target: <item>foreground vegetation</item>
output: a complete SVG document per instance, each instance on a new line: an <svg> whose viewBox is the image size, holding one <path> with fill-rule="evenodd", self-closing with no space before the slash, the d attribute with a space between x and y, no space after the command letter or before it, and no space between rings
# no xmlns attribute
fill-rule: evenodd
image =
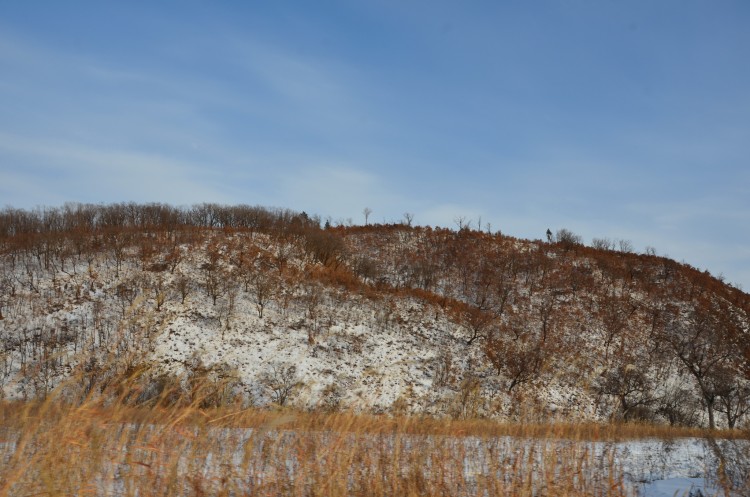
<svg viewBox="0 0 750 497"><path fill-rule="evenodd" d="M530 496L633 496L633 489L627 485L611 444L602 444L603 450L594 450L591 441L610 441L652 437L748 437L748 432L732 431L713 432L640 424L562 424L536 425L504 424L486 420L454 420L360 415L348 412L308 412L246 408L238 406L204 409L205 397L175 400L168 392L144 405L128 403L133 394L120 391L118 399L109 394L72 403L55 394L40 402L0 402L0 495L61 495L192 496L215 495L292 496L436 496L485 495ZM724 479L726 495L740 495L737 485L747 490L750 483Z"/></svg>

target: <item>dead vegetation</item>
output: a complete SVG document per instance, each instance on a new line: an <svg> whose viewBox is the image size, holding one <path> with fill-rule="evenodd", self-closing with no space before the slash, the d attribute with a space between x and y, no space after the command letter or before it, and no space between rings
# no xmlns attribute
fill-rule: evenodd
<svg viewBox="0 0 750 497"><path fill-rule="evenodd" d="M186 406L176 406L165 393L157 403L148 408L90 400L74 405L50 397L44 402L0 403L0 461L0 495L153 495L379 496L407 495L420 496L502 495L519 496L631 496L612 452L596 453L579 441L601 438L686 435L694 432L635 425L556 425L540 426L502 425L484 421L442 421L431 419L375 417L347 413L327 414L233 408L201 409L198 397Z"/></svg>

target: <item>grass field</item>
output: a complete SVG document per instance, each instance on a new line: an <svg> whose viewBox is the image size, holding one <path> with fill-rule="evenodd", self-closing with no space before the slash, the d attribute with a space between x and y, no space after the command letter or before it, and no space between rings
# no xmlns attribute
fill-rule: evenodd
<svg viewBox="0 0 750 497"><path fill-rule="evenodd" d="M145 406L127 405L111 398L69 403L51 397L42 402L0 402L0 496L65 495L184 496L458 496L493 495L526 496L626 496L634 492L624 479L620 462L606 443L593 450L591 442L658 438L703 437L707 434L699 430L646 425L549 424L545 425L503 424L487 420L449 420L361 415L350 413L314 413L233 408L199 409L199 402L178 405L161 401ZM711 433L712 437L726 439L746 436L741 431Z"/></svg>

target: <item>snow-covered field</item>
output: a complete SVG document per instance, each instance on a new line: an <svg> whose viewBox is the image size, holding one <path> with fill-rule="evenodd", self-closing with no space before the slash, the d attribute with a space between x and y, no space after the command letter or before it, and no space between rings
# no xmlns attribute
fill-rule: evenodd
<svg viewBox="0 0 750 497"><path fill-rule="evenodd" d="M201 432L181 431L181 441L171 448L178 462L162 466L161 471L176 471L184 480L198 475L212 486L232 481L234 488L246 488L283 478L308 478L299 448L314 439L312 446L320 448L344 442L340 450L348 451L351 444L372 448L374 452L385 450L396 460L402 456L404 473L411 471L411 453L431 448L441 450L447 448L464 461L460 477L466 495L472 495L472 489L480 479L496 477L502 479L520 471L510 469L520 463L529 467L521 472L539 485L544 485L544 476L560 470L548 467L561 456L585 460L578 478L593 481L606 481L605 474L613 471L624 478L625 494L635 497L706 497L711 496L746 497L747 488L725 492L720 483L720 459L729 458L724 469L730 488L738 489L747 484L749 441L718 440L713 442L695 438L664 440L649 439L612 442L562 441L505 437L441 437L418 435L345 435L328 432L302 433L292 431L217 428ZM130 484L122 478L139 468L132 461L159 472L159 459L148 458L156 451L164 458L165 452L147 444L136 444L129 454L108 458L112 461L92 475L94 484L107 495L125 495ZM123 433L138 432L138 437L159 436L160 427L123 426ZM8 461L15 448L15 442L0 442L0 459ZM435 459L427 458L428 463L421 469L429 480ZM537 489L540 495L550 495L544 487ZM322 449L319 457L331 457ZM270 458L286 458L280 463ZM716 448L724 451L718 458ZM745 459L736 458L742 452ZM167 452L166 461L172 460ZM550 453L558 455L550 459Z"/></svg>
<svg viewBox="0 0 750 497"><path fill-rule="evenodd" d="M703 496L723 494L717 483L718 459L706 441L701 439L678 439L665 441L655 440L633 441L618 443L616 451L618 461L622 466L625 477L644 497ZM738 444L738 442L721 441L725 444ZM739 442L743 444L747 447L747 442Z"/></svg>
<svg viewBox="0 0 750 497"><path fill-rule="evenodd" d="M721 490L709 484L702 478L683 478L677 477L664 480L657 480L646 484L642 487L640 496L645 497L699 497L706 496L721 495Z"/></svg>

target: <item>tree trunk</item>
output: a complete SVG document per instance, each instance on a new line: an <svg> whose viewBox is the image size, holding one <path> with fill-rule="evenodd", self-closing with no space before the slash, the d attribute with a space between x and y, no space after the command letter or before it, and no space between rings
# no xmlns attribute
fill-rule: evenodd
<svg viewBox="0 0 750 497"><path fill-rule="evenodd" d="M715 429L715 423L714 408L713 406L714 402L707 399L704 400L706 400L706 404L709 420L709 427L711 430Z"/></svg>

